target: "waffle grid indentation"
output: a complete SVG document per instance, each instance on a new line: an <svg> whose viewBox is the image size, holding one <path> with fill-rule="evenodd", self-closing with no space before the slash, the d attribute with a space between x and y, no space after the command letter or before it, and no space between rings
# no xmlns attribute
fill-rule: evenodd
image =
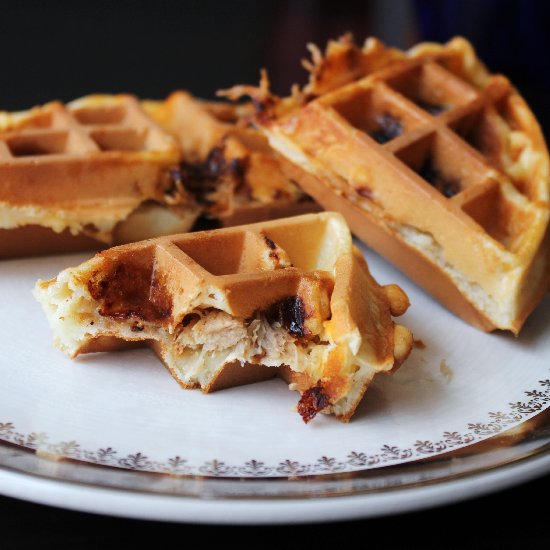
<svg viewBox="0 0 550 550"><path fill-rule="evenodd" d="M511 219L521 217L517 204L513 205L499 187L500 181L510 181L502 165L501 156L504 146L503 135L513 130L513 121L506 117L505 106L512 87L505 80L497 78L486 89L478 90L436 61L414 61L397 69L390 67L374 77L367 77L356 85L355 93L328 104L352 126L369 137L370 148L375 151L385 151L398 161L402 169L417 186L435 189L444 201L449 200L457 204L463 213L472 219L492 237L507 248L513 246L514 236L507 228ZM519 193L524 191L516 183Z"/></svg>

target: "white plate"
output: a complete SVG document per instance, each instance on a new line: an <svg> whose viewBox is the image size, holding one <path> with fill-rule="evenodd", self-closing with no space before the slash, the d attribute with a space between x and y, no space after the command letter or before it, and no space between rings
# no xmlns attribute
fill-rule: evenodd
<svg viewBox="0 0 550 550"><path fill-rule="evenodd" d="M512 461L516 480L536 475L548 467L545 436L534 438L527 447L500 449L452 461L437 458L489 438L530 419L550 405L550 301L547 296L526 325L520 337L481 333L452 316L376 255L366 253L372 272L381 283L397 282L407 291L413 305L403 320L427 347L415 351L395 376L377 378L349 426L323 415L306 426L293 409L298 398L278 379L208 395L180 389L149 350L91 355L72 361L53 348L45 318L29 292L37 278L53 276L64 267L80 262L86 255L7 261L1 263L0 286L4 300L0 313L0 338L5 347L0 358L0 440L12 445L0 446L0 491L18 497L83 509L119 514L118 502L124 502L124 514L136 517L158 517L186 521L277 522L366 516L424 506L507 485L507 475L487 470ZM22 450L21 446L51 457L65 457L75 461L52 462ZM281 506L281 498L296 499L294 508ZM432 459L419 465L418 459Z"/></svg>

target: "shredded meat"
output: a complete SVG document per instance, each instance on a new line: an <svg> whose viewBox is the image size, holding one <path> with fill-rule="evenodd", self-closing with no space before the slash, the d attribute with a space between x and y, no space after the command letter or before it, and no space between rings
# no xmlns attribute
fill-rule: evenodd
<svg viewBox="0 0 550 550"><path fill-rule="evenodd" d="M265 317L259 316L250 321L235 318L222 311L213 309L209 310L198 310L185 317L175 338L175 344L180 351L188 349L205 353L225 351L232 353L241 360L252 363L260 363L275 366L286 364L297 366L307 358L309 348L302 341L298 342L294 336L287 329L277 322L270 323ZM310 343L312 347L318 344L319 338L313 338Z"/></svg>
<svg viewBox="0 0 550 550"><path fill-rule="evenodd" d="M204 351L224 350L235 346L241 341L247 339L247 332L246 328L242 322L221 311L213 310L202 316L194 323L190 324L181 331L177 338L177 342L180 346L195 349L201 346Z"/></svg>

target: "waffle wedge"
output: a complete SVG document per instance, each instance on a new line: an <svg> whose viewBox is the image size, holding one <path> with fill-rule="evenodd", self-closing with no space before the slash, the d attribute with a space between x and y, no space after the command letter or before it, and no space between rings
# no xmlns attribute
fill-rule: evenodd
<svg viewBox="0 0 550 550"><path fill-rule="evenodd" d="M104 95L88 96L64 105L56 101L21 113L0 113L0 237L0 257L6 257L93 249L186 231L203 226L229 226L317 211L319 207L285 176L263 136L244 124L251 109L222 103L199 101L184 92L175 92L165 101L140 101L129 95Z"/></svg>
<svg viewBox="0 0 550 550"><path fill-rule="evenodd" d="M53 252L62 252L106 245L190 229L198 215L193 199L174 185L181 156L179 145L174 138L162 130L143 110L135 98L128 95L108 96L97 94L64 105L56 101L21 113L0 113L0 257Z"/></svg>
<svg viewBox="0 0 550 550"><path fill-rule="evenodd" d="M199 225L210 227L225 227L314 212L320 209L293 181L284 174L265 137L247 123L255 111L250 104L237 106L227 103L202 101L183 91L178 91L173 93L164 101L143 101L142 105L149 115L166 131L177 139L182 149L182 180L186 189L203 209Z"/></svg>
<svg viewBox="0 0 550 550"><path fill-rule="evenodd" d="M243 226L159 238L109 249L77 267L64 270L56 279L38 282L34 291L53 329L56 346L73 357L83 353L114 350L134 345L151 345L177 381L185 388L200 388L205 392L279 376L302 394L297 409L307 423L319 412L334 414L343 421L349 420L375 374L393 372L409 354L413 340L408 328L393 323L392 316L401 315L408 307L408 298L397 285L380 286L374 281L361 254L353 247L350 232L340 214L319 213Z"/></svg>
<svg viewBox="0 0 550 550"><path fill-rule="evenodd" d="M477 58L471 45L464 38L456 38L444 45L425 43L405 52L386 47L376 39L368 39L361 49L347 37L329 44L324 55L313 47L313 61L306 64L312 77L301 93L282 99L270 95L265 77L260 88L236 86L228 95L250 94L261 107L255 121L281 156L286 173L325 208L342 212L354 233L396 265L457 315L483 330L504 329L517 333L550 285L549 188L549 155L538 123L523 98L504 76L490 74Z"/></svg>

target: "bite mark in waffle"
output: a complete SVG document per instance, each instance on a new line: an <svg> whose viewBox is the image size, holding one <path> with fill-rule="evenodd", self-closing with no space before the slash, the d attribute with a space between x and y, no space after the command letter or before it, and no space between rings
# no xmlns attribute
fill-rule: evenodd
<svg viewBox="0 0 550 550"><path fill-rule="evenodd" d="M319 206L304 193L282 170L265 137L248 124L254 111L251 105L234 105L227 103L197 100L184 90L172 93L165 101L143 101L142 105L148 114L166 131L177 139L182 149L182 183L202 208L201 221L208 226L225 227L319 211Z"/></svg>
<svg viewBox="0 0 550 550"><path fill-rule="evenodd" d="M135 231L145 218L149 220L149 237L172 230L186 231L194 222L197 215L190 199L181 189L175 191L173 173L180 161L180 150L176 141L148 117L134 97L127 95L110 96L97 94L66 104L54 102L21 113L0 113L0 234L2 238L0 256L18 255L23 253L61 251L108 244L118 240L139 238ZM140 220L131 218L138 211ZM165 217L156 214L160 210L164 211Z"/></svg>
<svg viewBox="0 0 550 550"><path fill-rule="evenodd" d="M309 85L291 97L282 99L269 95L265 78L260 88L235 87L228 95L252 94L262 106L256 120L274 149L281 154L285 171L325 208L342 212L354 233L434 295L443 304L470 323L485 330L506 329L518 334L525 320L550 286L549 186L550 178L548 151L538 123L523 99L503 75L491 75L477 58L471 44L459 37L444 45L424 43L406 52L388 48L376 39L368 39L362 49L347 38L330 43L324 56L314 47Z"/></svg>
<svg viewBox="0 0 550 550"><path fill-rule="evenodd" d="M238 227L164 237L109 249L77 267L63 270L56 279L38 282L35 291L53 329L55 345L71 356L96 351L109 351L135 345L150 344L178 382L185 388L200 388L205 392L279 376L302 395L297 409L307 423L319 412L332 413L348 422L375 374L393 372L407 357L413 344L410 330L394 323L391 317L403 314L409 305L407 297L397 285L380 286L370 275L366 262L358 250L353 247L351 235L342 217L334 213L319 213Z"/></svg>

